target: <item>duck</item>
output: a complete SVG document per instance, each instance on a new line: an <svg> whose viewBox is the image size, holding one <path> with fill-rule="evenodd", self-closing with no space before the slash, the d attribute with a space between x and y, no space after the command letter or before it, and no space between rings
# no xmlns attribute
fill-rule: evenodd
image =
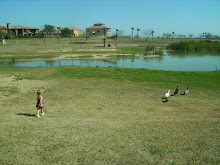
<svg viewBox="0 0 220 165"><path fill-rule="evenodd" d="M178 92L178 86L177 86L175 91L174 94L175 96Z"/></svg>
<svg viewBox="0 0 220 165"><path fill-rule="evenodd" d="M167 97L168 99L170 96L170 91L169 89L167 94L166 92L165 95L166 101L168 101Z"/></svg>

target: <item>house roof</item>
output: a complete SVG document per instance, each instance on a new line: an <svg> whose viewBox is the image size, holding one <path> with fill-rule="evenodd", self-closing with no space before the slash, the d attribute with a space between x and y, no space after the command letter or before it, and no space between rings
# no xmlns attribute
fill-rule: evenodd
<svg viewBox="0 0 220 165"><path fill-rule="evenodd" d="M11 25L9 29L32 29L39 30L39 28L33 27L24 26L20 25ZM7 28L7 26L3 26L6 28Z"/></svg>
<svg viewBox="0 0 220 165"><path fill-rule="evenodd" d="M0 28L7 28L7 26L0 26Z"/></svg>
<svg viewBox="0 0 220 165"><path fill-rule="evenodd" d="M66 27L71 30L77 30L82 31L84 30L79 28L73 27Z"/></svg>
<svg viewBox="0 0 220 165"><path fill-rule="evenodd" d="M100 23L96 23L93 25L100 24L106 25L104 23L98 22Z"/></svg>
<svg viewBox="0 0 220 165"><path fill-rule="evenodd" d="M112 29L106 26L92 26L85 29Z"/></svg>

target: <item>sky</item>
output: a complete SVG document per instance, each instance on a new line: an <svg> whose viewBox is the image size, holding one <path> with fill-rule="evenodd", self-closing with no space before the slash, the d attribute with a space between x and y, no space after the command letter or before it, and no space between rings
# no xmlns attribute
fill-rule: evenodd
<svg viewBox="0 0 220 165"><path fill-rule="evenodd" d="M101 22L112 29L112 34L117 28L125 35L131 35L131 28L140 29L139 35L145 36L143 32L147 29L151 29L155 31L155 36L160 36L164 33L171 33L188 35L192 34L196 36L205 32L214 34L215 35L220 35L220 0L0 0L0 26L6 26L7 23L11 23L11 25L20 25L41 28L46 24L52 25L56 27L76 27L84 30L96 23Z"/></svg>

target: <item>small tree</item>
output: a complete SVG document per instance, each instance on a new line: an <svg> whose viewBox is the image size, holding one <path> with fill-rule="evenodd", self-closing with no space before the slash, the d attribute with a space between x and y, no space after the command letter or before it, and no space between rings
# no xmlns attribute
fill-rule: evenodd
<svg viewBox="0 0 220 165"><path fill-rule="evenodd" d="M6 33L2 31L4 30L0 29L0 37L1 39L5 38Z"/></svg>
<svg viewBox="0 0 220 165"><path fill-rule="evenodd" d="M52 37L52 34L55 30L55 26L51 25L50 25L45 24L44 26L44 30L42 31L49 33L50 33L50 37Z"/></svg>
<svg viewBox="0 0 220 165"><path fill-rule="evenodd" d="M146 38L146 42L148 39L152 34L153 31L154 33L153 29L146 29L142 31Z"/></svg>
<svg viewBox="0 0 220 165"><path fill-rule="evenodd" d="M64 29L61 29L62 36L65 37L71 37L73 35L73 31L67 28L62 28Z"/></svg>
<svg viewBox="0 0 220 165"><path fill-rule="evenodd" d="M193 34L191 34L187 37L192 38L193 36Z"/></svg>
<svg viewBox="0 0 220 165"><path fill-rule="evenodd" d="M204 36L208 39L212 39L213 37L214 36L210 33L208 33Z"/></svg>

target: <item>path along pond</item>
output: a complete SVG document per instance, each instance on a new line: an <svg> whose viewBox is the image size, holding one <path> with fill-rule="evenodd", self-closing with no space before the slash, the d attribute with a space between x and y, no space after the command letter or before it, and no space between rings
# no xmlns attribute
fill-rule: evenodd
<svg viewBox="0 0 220 165"><path fill-rule="evenodd" d="M152 70L156 70L177 71L209 71L220 70L220 54L204 54L206 53L200 54L191 53L175 52L166 52L165 50L165 56L159 57L140 58L128 59L118 59L96 60L71 60L49 61L39 61L19 62L13 61L10 63L0 62L0 66L5 66L28 67L55 67L69 65L79 66L104 67L111 67L134 68L144 68Z"/></svg>

